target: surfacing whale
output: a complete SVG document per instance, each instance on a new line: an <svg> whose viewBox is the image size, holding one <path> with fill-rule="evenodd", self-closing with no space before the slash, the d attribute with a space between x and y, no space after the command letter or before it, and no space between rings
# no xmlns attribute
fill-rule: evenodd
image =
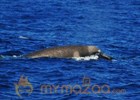
<svg viewBox="0 0 140 100"><path fill-rule="evenodd" d="M100 58L104 58L108 60L110 60L113 58L101 52L102 51L95 46L81 46L77 45L79 46L60 46L56 47L48 48L41 50L36 51L28 54L26 55L24 55L24 57L31 58L39 58L44 57L59 58L68 58L81 57L85 57L93 55L96 55L100 57Z"/></svg>

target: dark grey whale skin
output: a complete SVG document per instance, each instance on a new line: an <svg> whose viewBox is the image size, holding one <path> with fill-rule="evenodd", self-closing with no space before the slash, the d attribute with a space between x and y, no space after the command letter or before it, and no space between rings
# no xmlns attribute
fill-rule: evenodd
<svg viewBox="0 0 140 100"><path fill-rule="evenodd" d="M100 56L98 57L104 58L108 60L111 60L112 58L106 55L99 51L101 50L94 46L59 46L57 47L48 48L41 50L40 50L30 53L26 55L24 55L24 57L31 58L37 58L46 57L61 58L67 58L78 57L82 57L89 56L94 54L98 54ZM90 52L89 49L89 48L91 48ZM76 53L76 57L75 55Z"/></svg>

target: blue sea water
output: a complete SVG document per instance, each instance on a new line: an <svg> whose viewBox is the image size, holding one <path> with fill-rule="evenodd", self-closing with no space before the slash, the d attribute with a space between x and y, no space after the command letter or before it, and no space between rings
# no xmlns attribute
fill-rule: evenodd
<svg viewBox="0 0 140 100"><path fill-rule="evenodd" d="M54 100L140 100L140 0L0 0L0 56L1 54L0 63L0 100L16 100L21 99L16 92L14 83L18 82L21 75L27 76L29 81L33 87L31 95L27 96L22 92L22 99L29 100L29 99L38 100L47 100L45 99ZM64 45L95 45L102 49L101 50L107 54L112 56L115 60L111 61L103 60L78 61L71 59L56 59L52 58L30 59L14 57L26 54L33 51L43 49L49 47L60 46ZM94 91L88 90L91 94L86 94L78 93L79 89L75 89L76 92L69 94L65 93L61 93L60 88L57 93L42 93L40 88L43 84L56 85L71 85L76 87L77 84L82 86L84 77L90 78L90 85L94 86L98 86ZM105 84L108 85L111 91L110 93L94 93ZM126 90L123 92L117 92L113 93L112 90L116 90Z"/></svg>

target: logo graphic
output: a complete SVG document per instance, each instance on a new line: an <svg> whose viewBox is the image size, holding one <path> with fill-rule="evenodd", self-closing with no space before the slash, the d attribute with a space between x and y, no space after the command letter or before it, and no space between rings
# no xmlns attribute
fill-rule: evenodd
<svg viewBox="0 0 140 100"><path fill-rule="evenodd" d="M89 77L84 76L83 79L83 86L90 86L91 80Z"/></svg>
<svg viewBox="0 0 140 100"><path fill-rule="evenodd" d="M25 77L22 75L19 80L18 83L13 84L15 85L15 90L17 95L21 98L24 96L28 96L31 95L32 91L33 93L33 87L31 83L29 82L27 77Z"/></svg>

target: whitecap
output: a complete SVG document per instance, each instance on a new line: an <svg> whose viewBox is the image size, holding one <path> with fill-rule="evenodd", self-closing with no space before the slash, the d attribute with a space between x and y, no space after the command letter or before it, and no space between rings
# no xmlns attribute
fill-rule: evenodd
<svg viewBox="0 0 140 100"><path fill-rule="evenodd" d="M20 39L30 39L27 37L23 36L19 36Z"/></svg>
<svg viewBox="0 0 140 100"><path fill-rule="evenodd" d="M17 58L17 56L15 55L12 56L15 58Z"/></svg>

